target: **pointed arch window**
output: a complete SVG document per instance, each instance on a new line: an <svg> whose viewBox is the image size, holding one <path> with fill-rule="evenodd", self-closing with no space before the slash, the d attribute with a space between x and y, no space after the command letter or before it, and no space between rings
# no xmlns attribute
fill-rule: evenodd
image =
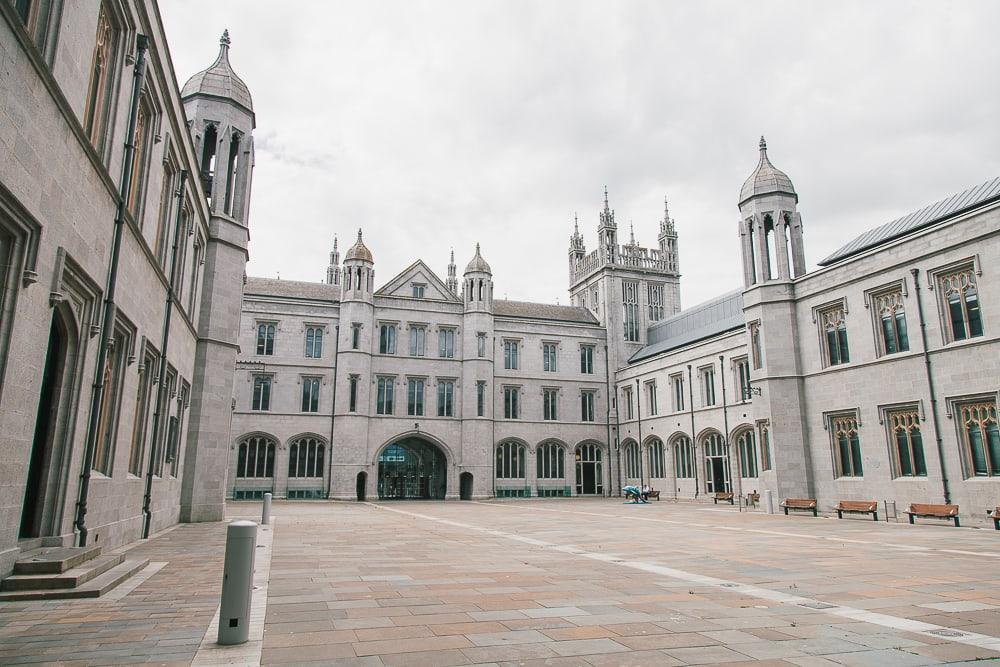
<svg viewBox="0 0 1000 667"><path fill-rule="evenodd" d="M830 428L833 440L835 467L836 477L863 477L863 471L862 458L857 413L830 416Z"/></svg>
<svg viewBox="0 0 1000 667"><path fill-rule="evenodd" d="M846 321L846 309L843 301L836 304L816 311L818 322L820 326L823 351L824 366L830 366L849 363L850 359Z"/></svg>
<svg viewBox="0 0 1000 667"><path fill-rule="evenodd" d="M887 411L886 415L895 476L904 477L927 476L927 471L920 424L920 418L916 408Z"/></svg>
<svg viewBox="0 0 1000 667"><path fill-rule="evenodd" d="M541 444L536 450L536 470L537 478L542 479L561 479L565 477L565 448L556 443L549 442Z"/></svg>
<svg viewBox="0 0 1000 667"><path fill-rule="evenodd" d="M325 445L315 438L308 437L295 440L289 447L289 461L288 478L320 478L324 476L324 467Z"/></svg>
<svg viewBox="0 0 1000 667"><path fill-rule="evenodd" d="M251 436L240 442L237 454L237 469L236 474L237 478L272 478L274 473L275 442L264 436Z"/></svg>
<svg viewBox="0 0 1000 667"><path fill-rule="evenodd" d="M752 429L748 428L736 437L737 446L740 460L741 477L745 478L754 478L758 476L758 464L754 433Z"/></svg>
<svg viewBox="0 0 1000 667"><path fill-rule="evenodd" d="M524 445L511 441L500 443L496 450L496 475L498 479L525 479L525 449Z"/></svg>
<svg viewBox="0 0 1000 667"><path fill-rule="evenodd" d="M938 283L943 305L946 341L951 342L963 340L983 335L983 325L977 286L975 266L971 263L938 276Z"/></svg>
<svg viewBox="0 0 1000 667"><path fill-rule="evenodd" d="M995 399L958 404L957 409L969 476L982 476L991 477L1000 476L1000 428L998 428L997 405Z"/></svg>
<svg viewBox="0 0 1000 667"><path fill-rule="evenodd" d="M649 475L650 479L657 479L664 478L664 459L665 455L663 442L658 439L655 439L649 443L647 450L648 451Z"/></svg>
<svg viewBox="0 0 1000 667"><path fill-rule="evenodd" d="M625 465L625 474L627 479L638 479L640 475L639 449L637 443L631 441L625 445L624 451Z"/></svg>
<svg viewBox="0 0 1000 667"><path fill-rule="evenodd" d="M116 17L105 2L100 2L94 49L92 56L89 82L84 115L84 125L91 142L99 153L103 152L109 121L113 83L117 65L120 30Z"/></svg>
<svg viewBox="0 0 1000 667"><path fill-rule="evenodd" d="M694 477L694 453L691 440L686 436L679 436L674 440L673 449L675 468L675 476L679 479L686 479Z"/></svg>

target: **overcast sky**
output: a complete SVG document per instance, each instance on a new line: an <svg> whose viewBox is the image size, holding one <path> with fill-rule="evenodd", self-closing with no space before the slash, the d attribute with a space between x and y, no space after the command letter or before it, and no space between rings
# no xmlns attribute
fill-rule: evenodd
<svg viewBox="0 0 1000 667"><path fill-rule="evenodd" d="M623 243L632 220L638 243L654 247L666 195L679 232L682 302L687 307L742 285L736 226L739 187L757 164L759 136L766 134L771 161L790 176L799 194L809 268L860 232L1000 174L1000 3L994 2L554 2L296 2L168 0L160 3L179 83L213 62L224 27L232 33L231 63L252 91L256 120L249 275L317 281L323 279L335 233L343 255L362 227L381 285L419 257L444 279L449 249L454 246L459 275L479 242L494 274L497 295L522 300L568 303L567 249L575 212L589 252L594 249L603 188L607 184Z"/></svg>

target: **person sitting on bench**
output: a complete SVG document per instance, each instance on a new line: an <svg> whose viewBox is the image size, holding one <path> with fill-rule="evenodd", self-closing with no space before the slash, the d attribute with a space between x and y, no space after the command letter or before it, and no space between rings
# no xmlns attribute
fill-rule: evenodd
<svg viewBox="0 0 1000 667"><path fill-rule="evenodd" d="M651 490L651 488L648 484L644 484L642 488L641 496L644 501L648 501Z"/></svg>

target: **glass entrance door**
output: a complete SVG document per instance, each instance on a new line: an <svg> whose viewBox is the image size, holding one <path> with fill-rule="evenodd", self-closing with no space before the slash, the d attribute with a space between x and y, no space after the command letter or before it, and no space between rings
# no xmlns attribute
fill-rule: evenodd
<svg viewBox="0 0 1000 667"><path fill-rule="evenodd" d="M378 479L377 490L379 499L444 499L446 491L446 460L442 451L430 442L417 438L407 438L385 447L378 459Z"/></svg>
<svg viewBox="0 0 1000 667"><path fill-rule="evenodd" d="M603 495L603 478L602 451L599 446L592 444L578 446L575 453L576 467L576 495Z"/></svg>

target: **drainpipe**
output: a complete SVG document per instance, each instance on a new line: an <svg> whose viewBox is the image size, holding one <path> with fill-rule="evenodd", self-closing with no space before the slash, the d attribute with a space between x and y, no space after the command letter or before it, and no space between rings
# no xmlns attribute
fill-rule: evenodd
<svg viewBox="0 0 1000 667"><path fill-rule="evenodd" d="M698 471L700 463L697 456L697 444L695 428L693 393L692 367L689 363L687 367L689 379L689 397L690 409L691 431L692 435L691 439L692 447L691 451L693 460L692 463L694 473L695 487L695 496L696 500L700 491Z"/></svg>
<svg viewBox="0 0 1000 667"><path fill-rule="evenodd" d="M136 49L131 102L115 219L113 225L113 233L98 351L92 393L80 488L74 523L79 533L79 546L86 546L88 535L85 519L87 510L91 472L96 452L99 421L98 415L103 401L104 391L103 371L106 364L108 349L112 341L116 309L115 298L126 202L131 185L131 178L135 156L135 133L140 97L146 75L146 54L149 43L148 37L140 34L136 38Z"/></svg>
<svg viewBox="0 0 1000 667"><path fill-rule="evenodd" d="M492 480L493 498L496 499L496 451L497 445L495 437L496 420L495 415L495 410L498 399L497 388L495 378L497 348L496 347L496 337L494 333L491 351L491 359L490 363L491 373L491 388L493 392L494 399L493 403L488 406L484 406L484 413L487 408L491 414L490 418L491 426L491 456L493 473L492 474Z"/></svg>
<svg viewBox="0 0 1000 667"><path fill-rule="evenodd" d="M922 346L926 377L930 396L935 441L941 473L942 491L945 504L951 504L951 496L945 464L945 457L943 449L943 441L939 426L938 405L937 396L933 379L932 364L928 349L925 317L922 305L919 277L919 269L913 268L911 272L914 282L914 288L918 309Z"/></svg>
<svg viewBox="0 0 1000 667"><path fill-rule="evenodd" d="M730 455L727 460L731 483L731 488L735 489L737 497L740 503L742 502L742 491L741 474L734 477L733 472L732 454L734 450L730 447L729 436L726 385L725 380L724 356L719 354L720 368L720 374L722 381L723 412L725 433L724 442L726 446L730 451ZM743 454L739 454L741 462ZM740 510L742 510L742 505L740 504Z"/></svg>
<svg viewBox="0 0 1000 667"><path fill-rule="evenodd" d="M339 366L339 324L335 326L334 348L333 352L334 368L331 395L332 402L330 426L329 451L328 459L329 464L326 494L326 499L330 498L332 487L333 455L334 427L336 404L336 398L337 378ZM367 489L367 474L365 480Z"/></svg>
<svg viewBox="0 0 1000 667"><path fill-rule="evenodd" d="M607 486L604 494L609 497L612 495L611 453L612 443L612 434L610 417L612 409L612 401L617 399L616 393L612 395L612 389L610 381L610 375L608 349L607 343L604 346L605 356L606 378L607 406L606 413L607 435L607 440L609 447L609 454L607 462ZM616 426L616 436L618 431Z"/></svg>
<svg viewBox="0 0 1000 667"><path fill-rule="evenodd" d="M638 421L637 452L639 467L639 473L640 488L642 487L644 482L642 458L642 443L641 420L641 390L639 378L636 378L637 417Z"/></svg>
<svg viewBox="0 0 1000 667"><path fill-rule="evenodd" d="M142 539L148 539L151 527L151 509L153 478L153 471L157 450L156 444L159 440L159 433L161 426L161 408L166 387L167 350L169 342L169 334L175 295L177 260L183 220L183 201L188 171L181 170L179 187L177 193L178 202L175 223L175 227L171 252L171 263L164 309L163 326L161 334L160 357L157 372L157 388L151 430L152 434L148 465L145 477L142 513L143 517Z"/></svg>

